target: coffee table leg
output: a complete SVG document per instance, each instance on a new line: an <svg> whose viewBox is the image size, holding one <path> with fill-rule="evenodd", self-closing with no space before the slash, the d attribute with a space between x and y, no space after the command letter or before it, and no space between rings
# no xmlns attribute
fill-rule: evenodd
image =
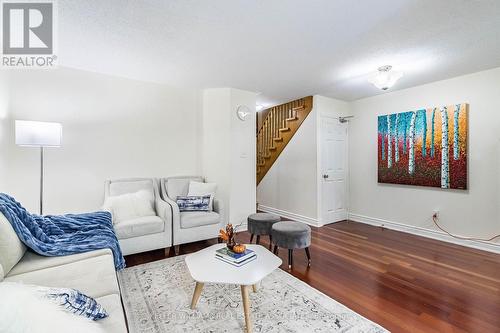
<svg viewBox="0 0 500 333"><path fill-rule="evenodd" d="M244 314L245 318L246 330L247 333L251 333L252 331L252 325L250 315L250 308L249 291L248 293L249 286L241 285L241 290L243 302Z"/></svg>
<svg viewBox="0 0 500 333"><path fill-rule="evenodd" d="M204 286L204 284L200 282L196 282L195 290L194 291L191 305L191 309L195 309L197 303L199 299Z"/></svg>

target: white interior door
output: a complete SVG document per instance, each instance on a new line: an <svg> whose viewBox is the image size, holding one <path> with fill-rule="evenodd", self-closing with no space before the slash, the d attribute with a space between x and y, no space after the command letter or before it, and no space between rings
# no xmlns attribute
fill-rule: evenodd
<svg viewBox="0 0 500 333"><path fill-rule="evenodd" d="M321 117L320 152L321 156L320 167L321 186L320 195L321 224L325 224L335 222L347 219L347 199L348 195L347 172L347 140L348 130L347 123L341 123L337 118Z"/></svg>

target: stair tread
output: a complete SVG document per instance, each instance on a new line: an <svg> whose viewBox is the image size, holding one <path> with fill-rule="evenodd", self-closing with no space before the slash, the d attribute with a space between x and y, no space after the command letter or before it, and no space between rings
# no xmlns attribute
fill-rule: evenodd
<svg viewBox="0 0 500 333"><path fill-rule="evenodd" d="M277 138L273 138L273 140L278 142L279 141L283 141L283 138L279 137Z"/></svg>
<svg viewBox="0 0 500 333"><path fill-rule="evenodd" d="M268 150L276 150L277 148L273 146L268 148L270 149Z"/></svg>
<svg viewBox="0 0 500 333"><path fill-rule="evenodd" d="M280 128L279 131L281 132L285 132L290 130L291 129L287 127L285 128Z"/></svg>
<svg viewBox="0 0 500 333"><path fill-rule="evenodd" d="M293 121L298 120L298 117L292 117L290 118L286 118L286 121Z"/></svg>

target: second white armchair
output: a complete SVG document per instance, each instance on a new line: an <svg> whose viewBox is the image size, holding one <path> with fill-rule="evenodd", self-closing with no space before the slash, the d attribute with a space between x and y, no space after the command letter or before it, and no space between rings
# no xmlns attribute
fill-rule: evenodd
<svg viewBox="0 0 500 333"><path fill-rule="evenodd" d="M213 199L213 211L204 212L200 211L188 212L180 212L179 208L176 202L177 196L184 196L188 195L190 181L200 182L204 182L203 178L199 176L183 176L181 177L171 177L160 179L161 196L172 208L172 232L173 236L172 245L177 246L183 244L207 239L216 238L219 230L224 223L224 210L222 206L222 202L216 198Z"/></svg>

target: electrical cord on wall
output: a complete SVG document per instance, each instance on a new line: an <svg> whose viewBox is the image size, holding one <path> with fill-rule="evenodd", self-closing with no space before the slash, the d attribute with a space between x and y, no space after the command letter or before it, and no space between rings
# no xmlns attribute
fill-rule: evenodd
<svg viewBox="0 0 500 333"><path fill-rule="evenodd" d="M433 214L432 219L432 220L436 227L450 236L454 238L464 240L483 241L492 241L497 238L500 238L500 234L495 236L488 239L476 238L469 237L465 237L454 235L449 232L442 227L438 224L438 218L437 214Z"/></svg>

